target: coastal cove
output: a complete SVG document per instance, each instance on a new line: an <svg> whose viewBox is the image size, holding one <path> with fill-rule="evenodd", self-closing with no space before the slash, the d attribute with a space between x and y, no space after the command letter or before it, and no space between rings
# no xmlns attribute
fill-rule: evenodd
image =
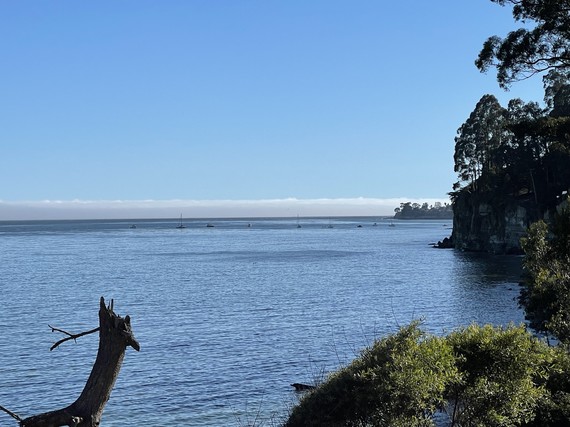
<svg viewBox="0 0 570 427"><path fill-rule="evenodd" d="M353 359L361 348L414 319L424 318L423 328L438 335L471 322L501 324L524 322L524 315L517 305L521 256L499 256L434 249L429 245L450 235L451 222L444 220L422 220L393 221L385 218L357 217L349 218L271 218L183 220L185 228L177 230L178 220L0 222L0 280L5 299L0 315L0 404L26 416L66 405L78 396L90 371L97 348L97 338L87 336L49 353L49 347L58 337L50 332L48 324L76 333L96 327L99 298L114 299L117 312L130 315L134 333L141 345L141 353L128 352L115 388L103 416L104 426L145 425L232 426L253 418L282 420L298 397L290 383L310 383Z"/></svg>

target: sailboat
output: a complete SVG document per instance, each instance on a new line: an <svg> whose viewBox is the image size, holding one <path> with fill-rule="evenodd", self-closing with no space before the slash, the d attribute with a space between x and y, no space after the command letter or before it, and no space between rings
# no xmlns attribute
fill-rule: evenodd
<svg viewBox="0 0 570 427"><path fill-rule="evenodd" d="M299 215L297 215L297 228L302 228L302 227L299 221Z"/></svg>
<svg viewBox="0 0 570 427"><path fill-rule="evenodd" d="M182 219L182 213L180 216L180 220L178 225L175 227L178 229L183 229L187 227L183 224Z"/></svg>

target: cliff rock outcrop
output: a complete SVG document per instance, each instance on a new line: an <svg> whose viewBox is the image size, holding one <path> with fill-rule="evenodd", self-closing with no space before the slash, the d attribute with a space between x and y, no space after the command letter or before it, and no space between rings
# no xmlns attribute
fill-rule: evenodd
<svg viewBox="0 0 570 427"><path fill-rule="evenodd" d="M456 195L454 202L454 209L453 230L451 239L455 248L459 250L485 252L499 254L521 254L520 238L524 236L529 225L543 216L536 210L536 204L529 194L507 199L499 199L491 193L475 193L463 192Z"/></svg>

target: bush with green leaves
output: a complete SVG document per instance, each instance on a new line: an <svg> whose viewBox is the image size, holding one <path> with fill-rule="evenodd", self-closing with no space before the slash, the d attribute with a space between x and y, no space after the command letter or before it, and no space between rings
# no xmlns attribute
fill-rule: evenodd
<svg viewBox="0 0 570 427"><path fill-rule="evenodd" d="M545 393L543 384L553 357L552 350L546 345L527 333L523 326L515 327L499 328L488 325L481 326L472 325L453 332L445 340L453 347L458 374L448 386L446 394L449 401L448 409L452 425L464 426L516 426L532 420L538 403Z"/></svg>
<svg viewBox="0 0 570 427"><path fill-rule="evenodd" d="M438 424L458 427L559 426L570 421L570 358L567 352L549 346L527 332L524 326L497 327L472 325L455 331L444 337L430 335L421 330L417 321L392 335L376 341L347 366L331 374L325 382L314 390L307 393L291 411L286 427L311 426L348 427L383 426L435 426L434 416L438 414Z"/></svg>
<svg viewBox="0 0 570 427"><path fill-rule="evenodd" d="M524 265L527 276L521 300L524 306L532 327L538 331L553 335L566 346L570 346L570 209L566 208L555 215L550 228L543 220L530 225L527 237L521 241L525 254Z"/></svg>
<svg viewBox="0 0 570 427"><path fill-rule="evenodd" d="M570 357L566 350L560 347L551 348L552 358L547 366L548 371L543 383L544 393L541 397L536 408L535 418L524 425L526 427L570 427Z"/></svg>
<svg viewBox="0 0 570 427"><path fill-rule="evenodd" d="M444 341L436 337L427 336L415 323L403 328L397 333L375 342L362 352L360 356L350 364L334 373L319 387L305 396L293 410L286 425L287 427L306 426L365 426L369 425L388 426L431 426L431 415L444 403L444 392L446 385L456 372L452 350Z"/></svg>

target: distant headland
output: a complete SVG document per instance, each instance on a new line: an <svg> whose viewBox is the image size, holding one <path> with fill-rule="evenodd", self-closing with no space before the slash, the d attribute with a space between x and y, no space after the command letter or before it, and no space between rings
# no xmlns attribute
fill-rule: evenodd
<svg viewBox="0 0 570 427"><path fill-rule="evenodd" d="M400 207L394 209L395 214L394 219L453 219L452 204L436 202L432 205L430 205L426 202L422 204L409 202L400 203Z"/></svg>

